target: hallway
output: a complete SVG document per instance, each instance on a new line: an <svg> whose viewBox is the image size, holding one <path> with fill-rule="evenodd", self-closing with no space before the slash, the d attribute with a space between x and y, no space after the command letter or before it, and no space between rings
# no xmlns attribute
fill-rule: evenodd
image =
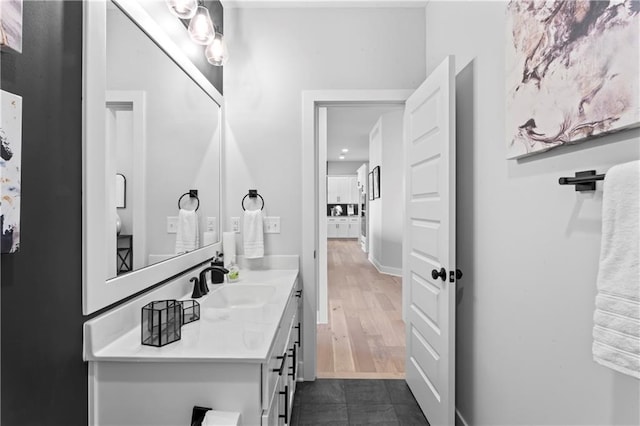
<svg viewBox="0 0 640 426"><path fill-rule="evenodd" d="M404 378L405 334L404 323L402 319L402 299L401 278L379 273L369 261L356 240L342 239L328 239L328 280L329 324L318 324L317 349L317 378L366 378L379 379Z"/></svg>

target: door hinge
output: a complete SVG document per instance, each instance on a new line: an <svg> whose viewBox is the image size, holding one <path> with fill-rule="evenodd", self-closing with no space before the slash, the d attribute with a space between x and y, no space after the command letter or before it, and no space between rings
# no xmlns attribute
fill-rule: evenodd
<svg viewBox="0 0 640 426"><path fill-rule="evenodd" d="M313 254L313 258L316 259L316 250L314 250Z"/></svg>

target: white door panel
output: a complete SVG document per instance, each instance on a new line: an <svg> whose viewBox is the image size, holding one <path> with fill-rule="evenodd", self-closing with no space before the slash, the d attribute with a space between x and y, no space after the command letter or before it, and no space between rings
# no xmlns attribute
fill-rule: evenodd
<svg viewBox="0 0 640 426"><path fill-rule="evenodd" d="M404 119L405 173L405 212L403 308L406 325L406 380L431 425L453 425L455 408L455 283L450 281L450 272L455 270L455 73L454 58L449 56L407 100ZM444 280L439 276L433 276L445 268Z"/></svg>

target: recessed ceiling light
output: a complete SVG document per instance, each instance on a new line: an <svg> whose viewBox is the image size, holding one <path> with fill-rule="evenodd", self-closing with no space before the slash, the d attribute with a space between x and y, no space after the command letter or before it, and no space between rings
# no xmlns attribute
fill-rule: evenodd
<svg viewBox="0 0 640 426"><path fill-rule="evenodd" d="M340 159L342 160L346 158L345 157L344 155L340 155L339 158Z"/></svg>
<svg viewBox="0 0 640 426"><path fill-rule="evenodd" d="M350 150L347 148L343 148L342 151L342 153L346 153Z"/></svg>

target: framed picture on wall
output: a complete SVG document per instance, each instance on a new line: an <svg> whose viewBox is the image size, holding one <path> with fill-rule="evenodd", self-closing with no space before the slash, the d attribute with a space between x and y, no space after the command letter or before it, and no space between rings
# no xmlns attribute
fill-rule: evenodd
<svg viewBox="0 0 640 426"><path fill-rule="evenodd" d="M21 53L22 51L22 37L23 15L23 0L2 0L0 3L0 47L4 50L8 48L16 52Z"/></svg>
<svg viewBox="0 0 640 426"><path fill-rule="evenodd" d="M380 168L381 167L377 166L373 169L373 195L374 199L380 198Z"/></svg>
<svg viewBox="0 0 640 426"><path fill-rule="evenodd" d="M1 156L0 161L0 175L2 175L2 181L0 185L0 211L1 253L13 253L19 251L20 241L20 217L21 195L21 168L22 134L22 97L5 91L0 91L1 114L0 127Z"/></svg>
<svg viewBox="0 0 640 426"><path fill-rule="evenodd" d="M370 172L368 175L368 184L367 191L369 195L369 200L374 200L373 185L374 180L373 177L373 172Z"/></svg>
<svg viewBox="0 0 640 426"><path fill-rule="evenodd" d="M561 145L571 145L605 134L640 126L640 80L638 76L638 43L640 20L637 2L554 2L533 2L509 1L507 11L505 62L507 159L513 159L543 152Z"/></svg>

